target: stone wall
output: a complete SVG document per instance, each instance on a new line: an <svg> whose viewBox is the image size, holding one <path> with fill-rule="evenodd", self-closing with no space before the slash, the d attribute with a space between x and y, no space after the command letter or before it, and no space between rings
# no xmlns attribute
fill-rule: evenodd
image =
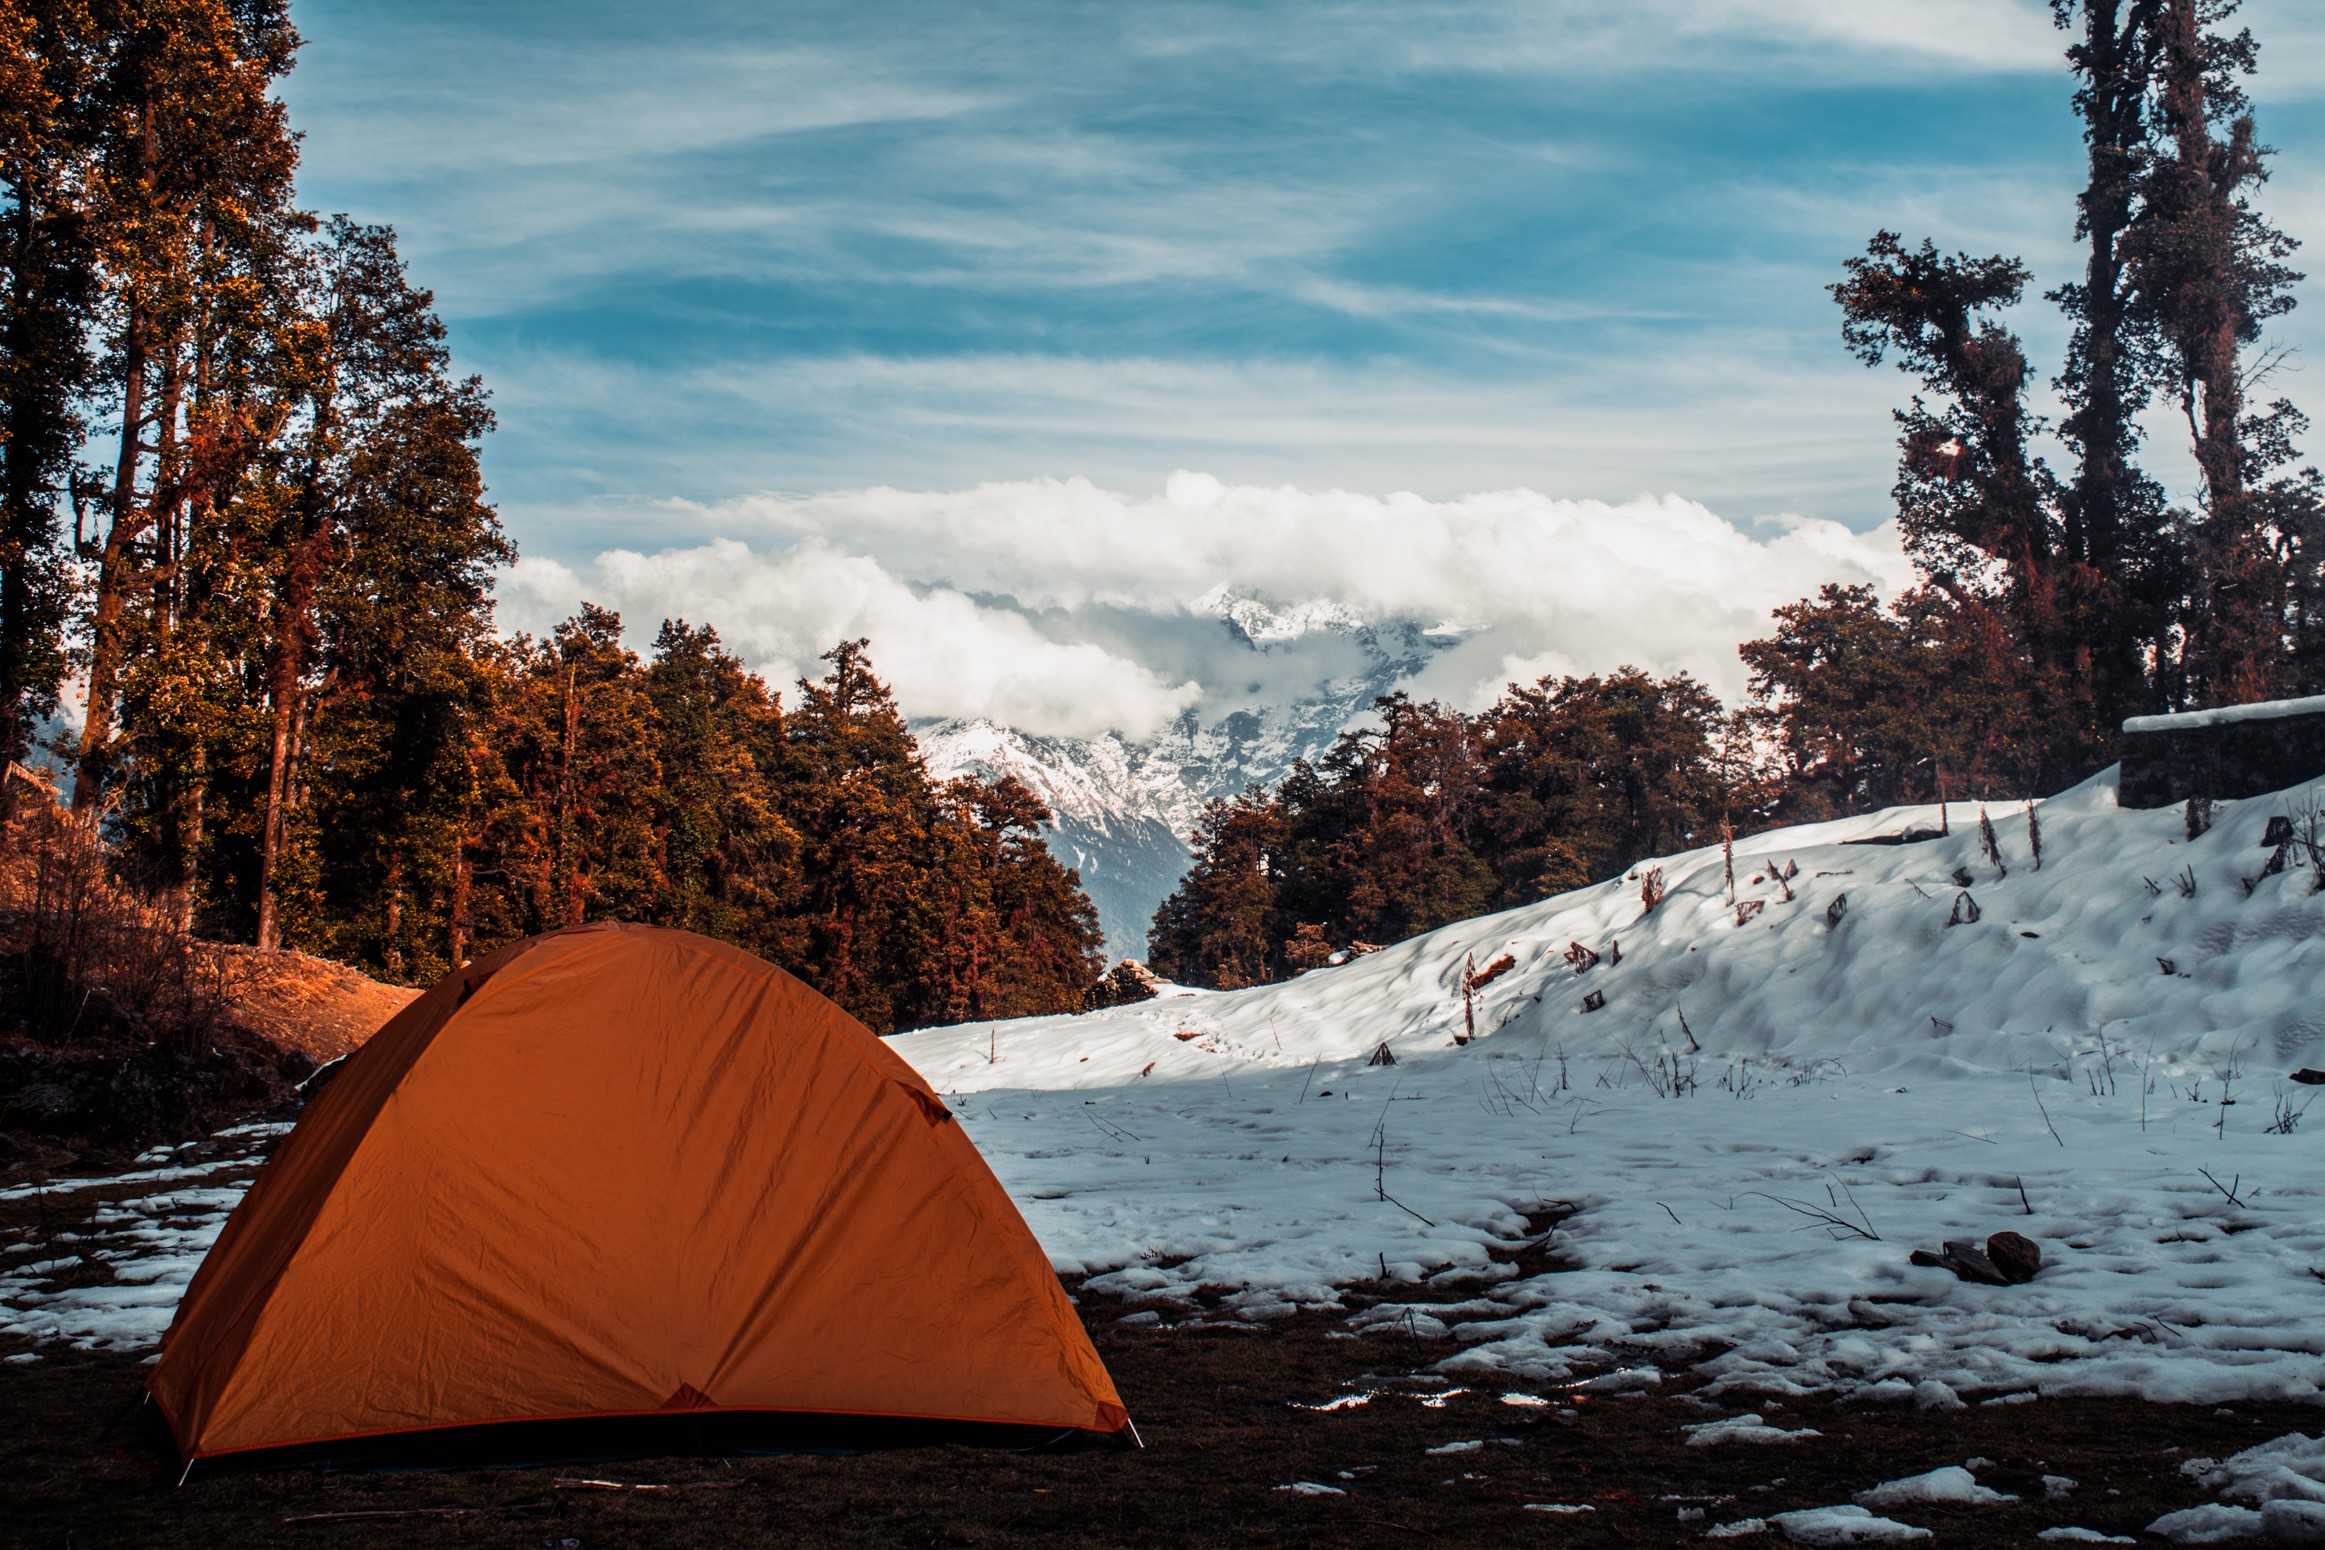
<svg viewBox="0 0 2325 1550"><path fill-rule="evenodd" d="M2157 808L2178 804L2195 795L2223 801L2263 794L2325 776L2325 697L2176 715L2133 718L2125 723L2120 745L2119 804L2128 808Z"/></svg>

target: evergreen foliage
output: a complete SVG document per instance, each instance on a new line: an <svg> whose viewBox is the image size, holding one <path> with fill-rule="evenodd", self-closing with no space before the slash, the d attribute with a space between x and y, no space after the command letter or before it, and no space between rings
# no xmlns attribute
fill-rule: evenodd
<svg viewBox="0 0 2325 1550"><path fill-rule="evenodd" d="M324 953L399 979L425 981L504 941L574 923L619 917L679 925L742 944L799 973L877 1029L1076 1009L1102 968L1092 908L1039 838L1049 813L1019 783L932 782L862 640L842 644L789 710L706 629L668 620L648 662L623 647L620 619L589 605L544 639L499 640L492 627L491 578L515 556L482 484L477 447L494 423L482 383L456 374L431 296L408 278L392 230L304 212L293 198L298 145L275 89L300 43L281 0L0 0L0 755L21 758L73 662L86 673L87 715L71 747L74 813L166 907L174 928ZM73 466L98 437L106 466Z"/></svg>
<svg viewBox="0 0 2325 1550"><path fill-rule="evenodd" d="M1350 731L1316 765L1298 764L1273 795L1256 788L1205 808L1189 873L1156 913L1149 941L1149 966L1168 978L1222 989L1266 982L1324 963L1332 951L1382 945L1471 916L1534 901L1624 870L1645 857L1694 844L1730 813L1758 815L1772 800L1743 725L1684 673L1662 680L1625 667L1612 674L1512 686L1500 701L1474 717L1391 694L1376 702L1377 725Z"/></svg>
<svg viewBox="0 0 2325 1550"><path fill-rule="evenodd" d="M1922 390L1900 413L1899 521L1925 585L1883 610L1867 591L1835 589L1778 611L1775 636L1745 646L1760 723L1786 759L1787 808L1805 816L1968 789L2055 790L2109 761L2120 720L2141 713L2318 692L2325 679L2325 479L2295 463L2306 420L2289 401L2248 402L2276 361L2260 348L2263 325L2291 308L2293 243L2253 205L2268 168L2242 81L2258 66L2251 33L2230 28L2237 0L2053 0L2054 19L2067 30L2089 165L2075 224L2085 251L2081 277L2049 295L2073 325L2057 388L2068 413L2054 429L2028 408L2030 362L2002 316L2018 303L2028 274L2015 258L1950 255L1882 231L1834 287L1848 347L1871 365L1893 357ZM2141 414L2159 402L2180 412L2200 481L2191 505L2175 508L2138 464ZM2031 449L2052 428L2075 465L2059 475Z"/></svg>

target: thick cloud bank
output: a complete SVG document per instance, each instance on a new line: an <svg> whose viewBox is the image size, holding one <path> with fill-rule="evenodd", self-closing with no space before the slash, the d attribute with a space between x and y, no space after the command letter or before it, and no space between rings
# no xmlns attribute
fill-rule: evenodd
<svg viewBox="0 0 2325 1550"><path fill-rule="evenodd" d="M1471 708L1489 701L1507 682L1634 664L1660 672L1689 670L1732 701L1744 690L1735 644L1765 632L1770 609L1832 580L1896 588L1909 576L1893 528L1858 534L1834 523L1785 517L1746 528L1675 495L1616 503L1559 500L1519 489L1433 502L1414 495L1228 486L1205 474L1180 472L1160 496L1127 496L1080 480L995 483L950 493L869 488L800 497L761 496L686 513L710 539L653 553L608 550L583 572L546 558L522 560L502 586L504 626L541 631L585 597L620 610L641 644L665 616L711 624L747 660L781 681L815 672L817 656L841 637L871 636L875 661L912 715L984 716L1044 735L1144 737L1190 704L1206 710L1291 698L1356 667L1346 621L1411 621L1444 641L1413 689ZM1281 621L1256 653L1222 623L1223 597L1263 598Z"/></svg>

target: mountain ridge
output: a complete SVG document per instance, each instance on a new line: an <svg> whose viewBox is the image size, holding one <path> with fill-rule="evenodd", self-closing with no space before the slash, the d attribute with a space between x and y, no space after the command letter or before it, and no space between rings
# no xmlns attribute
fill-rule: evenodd
<svg viewBox="0 0 2325 1550"><path fill-rule="evenodd" d="M1273 668L1297 667L1303 654L1315 659L1318 673L1309 691L1276 701L1220 696L1209 709L1192 705L1154 736L1139 742L1112 731L1098 738L1049 736L1020 730L987 718L923 718L911 725L935 777L1018 778L1055 814L1047 837L1062 861L1077 868L1100 917L1110 958L1144 957L1147 924L1184 873L1205 803L1255 786L1272 789L1300 760L1315 761L1382 696L1409 682L1457 638L1450 630L1403 619L1367 621L1346 605L1328 602L1280 603L1248 590L1221 586L1193 605L1215 616L1232 641ZM1356 672L1333 672L1319 648L1328 645L1334 658L1355 647L1361 666Z"/></svg>

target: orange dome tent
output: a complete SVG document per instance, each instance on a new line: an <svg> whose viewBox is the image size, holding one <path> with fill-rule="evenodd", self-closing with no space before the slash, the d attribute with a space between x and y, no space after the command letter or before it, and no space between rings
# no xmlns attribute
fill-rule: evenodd
<svg viewBox="0 0 2325 1550"><path fill-rule="evenodd" d="M414 1437L453 1462L507 1450L538 1458L779 1441L845 1443L964 1433L1020 1438L1124 1429L1128 1415L1041 1249L960 1126L919 1075L860 1024L801 982L744 952L678 930L597 924L516 944L447 978L393 1019L322 1089L232 1216L186 1292L149 1385L188 1461L283 1447L355 1454Z"/></svg>

